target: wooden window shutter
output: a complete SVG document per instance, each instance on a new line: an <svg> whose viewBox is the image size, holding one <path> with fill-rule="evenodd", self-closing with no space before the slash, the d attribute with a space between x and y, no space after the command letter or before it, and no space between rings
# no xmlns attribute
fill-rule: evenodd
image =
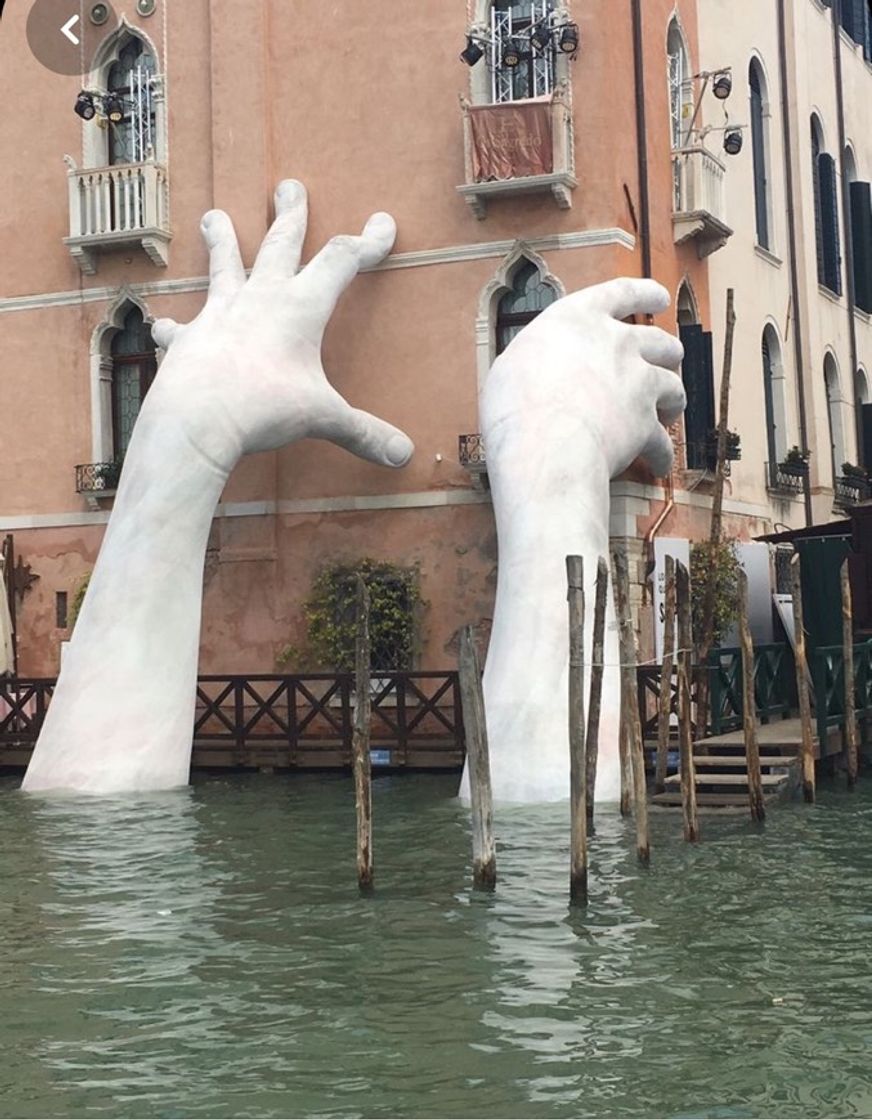
<svg viewBox="0 0 872 1120"><path fill-rule="evenodd" d="M824 284L824 259L821 202L820 163L820 150L816 131L812 123L811 135L812 157L813 197L818 282Z"/></svg>
<svg viewBox="0 0 872 1120"><path fill-rule="evenodd" d="M705 469L710 465L708 452L709 436L715 426L714 383L712 333L704 331L698 324L680 327L680 337L685 349L685 355L682 365L682 377L687 397L687 405L684 416L687 466L691 469Z"/></svg>
<svg viewBox="0 0 872 1120"><path fill-rule="evenodd" d="M851 230L853 253L855 304L865 312L872 313L872 188L868 182L851 182L850 187L851 213Z"/></svg>
<svg viewBox="0 0 872 1120"><path fill-rule="evenodd" d="M841 295L841 266L838 215L837 183L835 160L827 153L821 153L818 159L818 174L820 194L821 236L823 259L823 283L830 291Z"/></svg>

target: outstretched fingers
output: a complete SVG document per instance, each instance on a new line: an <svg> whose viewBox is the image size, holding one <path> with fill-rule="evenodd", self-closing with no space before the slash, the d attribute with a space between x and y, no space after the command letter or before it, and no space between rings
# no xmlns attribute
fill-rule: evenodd
<svg viewBox="0 0 872 1120"><path fill-rule="evenodd" d="M275 219L260 248L252 274L252 279L269 281L289 279L298 272L308 222L308 199L305 187L298 180L286 179L279 184L275 193Z"/></svg>
<svg viewBox="0 0 872 1120"><path fill-rule="evenodd" d="M673 334L654 326L633 326L627 328L632 332L638 343L641 355L648 363L670 370L678 370L684 357L684 348L680 340Z"/></svg>
<svg viewBox="0 0 872 1120"><path fill-rule="evenodd" d="M667 425L675 422L683 413L687 403L685 390L681 379L674 371L654 366L649 366L649 375L655 407L660 420Z"/></svg>
<svg viewBox="0 0 872 1120"><path fill-rule="evenodd" d="M210 259L209 302L229 300L245 285L245 272L233 223L227 214L220 210L212 210L205 215L201 223L201 231L208 247Z"/></svg>
<svg viewBox="0 0 872 1120"><path fill-rule="evenodd" d="M366 460L389 467L398 468L406 465L414 451L414 443L402 430L366 411L352 407L337 393L333 399L331 406L316 425L312 433L317 438L327 439Z"/></svg>
<svg viewBox="0 0 872 1120"><path fill-rule="evenodd" d="M392 217L385 213L376 213L368 220L360 236L345 235L332 238L302 271L300 278L301 287L311 301L331 312L341 295L361 269L372 267L385 259L390 252L396 238L396 225Z"/></svg>
<svg viewBox="0 0 872 1120"><path fill-rule="evenodd" d="M599 311L617 320L622 320L635 315L654 315L665 311L670 303L669 293L662 285L651 279L629 278L618 278L570 294L557 302L554 307L561 308L563 312L582 312Z"/></svg>

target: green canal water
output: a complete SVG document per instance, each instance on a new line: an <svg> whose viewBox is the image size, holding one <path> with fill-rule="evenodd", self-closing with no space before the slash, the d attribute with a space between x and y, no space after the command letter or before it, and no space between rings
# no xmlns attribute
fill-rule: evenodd
<svg viewBox="0 0 872 1120"><path fill-rule="evenodd" d="M374 791L377 890L359 898L354 875L354 812L351 782L342 776L201 779L187 792L114 799L31 799L0 785L0 1114L5 1117L578 1117L831 1117L872 1115L872 781L856 795L824 789L816 806L790 805L774 810L763 833L740 818L704 823L704 843L684 846L677 816L656 817L651 870L637 867L630 828L616 816L602 820L593 847L591 903L586 913L570 913L566 903L568 810L561 806L498 813L499 887L492 897L470 891L469 825L450 777L379 778Z"/></svg>

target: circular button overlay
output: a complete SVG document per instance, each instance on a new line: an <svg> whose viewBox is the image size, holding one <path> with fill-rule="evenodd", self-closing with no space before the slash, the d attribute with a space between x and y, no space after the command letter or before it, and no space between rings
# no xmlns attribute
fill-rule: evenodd
<svg viewBox="0 0 872 1120"><path fill-rule="evenodd" d="M85 15L83 20L78 0L33 0L28 17L26 31L28 44L33 54L45 69L64 76L82 75L100 42L117 26L117 15L110 4L100 5L108 9L108 18L96 27L88 17L89 6L85 4Z"/></svg>

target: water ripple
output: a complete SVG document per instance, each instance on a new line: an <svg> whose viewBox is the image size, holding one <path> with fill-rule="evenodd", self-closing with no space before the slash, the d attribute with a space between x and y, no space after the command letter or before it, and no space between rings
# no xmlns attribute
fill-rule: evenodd
<svg viewBox="0 0 872 1120"><path fill-rule="evenodd" d="M359 898L354 878L354 811L351 784L345 777L213 779L172 794L109 799L30 799L0 785L0 1040L0 1116L541 1117L602 1116L871 1116L872 981L866 967L872 920L872 791L823 793L816 807L792 805L772 813L763 833L741 818L706 823L703 844L684 845L677 817L653 820L653 865L648 871L636 865L631 824L603 816L592 844L591 905L582 913L567 908L568 824L566 806L498 812L499 887L492 896L470 891L469 825L449 778L380 779L374 788L377 892Z"/></svg>

